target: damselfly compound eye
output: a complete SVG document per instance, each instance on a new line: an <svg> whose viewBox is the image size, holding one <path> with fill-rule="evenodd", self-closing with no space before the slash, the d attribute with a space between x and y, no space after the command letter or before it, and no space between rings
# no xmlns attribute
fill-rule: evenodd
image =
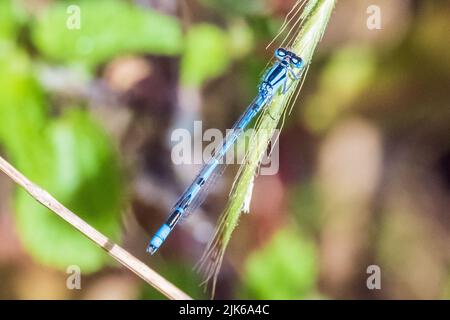
<svg viewBox="0 0 450 320"><path fill-rule="evenodd" d="M291 57L291 61L290 59L292 65L293 65L297 68L301 68L303 64L303 60L301 58L294 56L296 57Z"/></svg>
<svg viewBox="0 0 450 320"><path fill-rule="evenodd" d="M275 53L276 56L280 58L284 58L287 54L287 52L282 48L278 48Z"/></svg>

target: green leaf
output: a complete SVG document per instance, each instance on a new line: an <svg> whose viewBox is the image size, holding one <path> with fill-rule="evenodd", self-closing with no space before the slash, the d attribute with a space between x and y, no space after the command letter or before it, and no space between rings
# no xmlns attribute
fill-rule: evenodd
<svg viewBox="0 0 450 320"><path fill-rule="evenodd" d="M323 131L330 127L349 106L352 106L352 102L360 96L370 86L376 71L376 60L369 48L361 47L347 47L336 52L332 55L330 60L324 68L319 80L317 93L310 98L304 109L304 120L307 126L316 131Z"/></svg>
<svg viewBox="0 0 450 320"><path fill-rule="evenodd" d="M104 133L89 117L86 112L73 110L51 124L43 138L47 138L47 149L42 149L39 156L47 161L47 167L36 167L33 175L36 182L44 187L61 202L93 226L113 239L117 239L120 229L121 185L117 157ZM76 264L85 272L96 271L105 264L106 254L80 233L60 218L40 205L21 190L16 196L17 220L17 226L23 244L35 259L45 264L65 270L68 265Z"/></svg>
<svg viewBox="0 0 450 320"><path fill-rule="evenodd" d="M51 118L41 89L33 77L31 63L26 55L12 46L7 46L0 54L0 139L0 143L10 161L22 172L33 181L47 190L65 205L79 215L89 223L113 239L117 239L120 231L120 216L122 188L117 155L108 138L94 121L90 119L87 111L73 110L56 119ZM60 218L39 204L23 191L19 191L16 198L16 221L19 236L25 248L36 260L47 265L65 270L68 265L76 264L85 272L98 270L106 262L106 254Z"/></svg>
<svg viewBox="0 0 450 320"><path fill-rule="evenodd" d="M317 264L316 259L316 250L313 242L302 238L293 229L286 229L279 232L275 235L267 246L252 254L247 260L245 264L245 271L243 276L243 280L245 284L245 291L250 298L255 299L297 299L304 298L311 294L315 287L317 278L316 271Z"/></svg>
<svg viewBox="0 0 450 320"><path fill-rule="evenodd" d="M39 166L40 162L39 151L46 148L41 136L47 122L47 110L41 90L31 73L31 64L26 54L10 45L0 49L0 142L5 148L10 158L19 169L31 174L34 172L32 166Z"/></svg>
<svg viewBox="0 0 450 320"><path fill-rule="evenodd" d="M18 3L15 3L10 0L2 0L0 3L0 46L2 41L15 41L16 33L19 23L21 23L24 17L24 14L21 7Z"/></svg>
<svg viewBox="0 0 450 320"><path fill-rule="evenodd" d="M11 5L10 1L3 1L1 2L0 3L0 39L6 39L10 37L13 33L14 29L14 20L13 18Z"/></svg>
<svg viewBox="0 0 450 320"><path fill-rule="evenodd" d="M187 34L185 51L182 58L181 67L181 79L183 84L193 86L200 86L204 81L221 75L229 65L230 61L230 51L228 47L228 39L226 33L220 29L212 25L206 24L200 24L192 27Z"/></svg>
<svg viewBox="0 0 450 320"><path fill-rule="evenodd" d="M174 55L180 53L182 46L182 38L181 27L176 19L145 8L136 6L123 1L105 0L89 1L88 0L76 2L80 12L70 10L72 2L59 2L50 7L38 20L33 29L33 41L43 54L52 59L64 62L79 62L91 67L95 66L115 56L128 53L148 53L166 55ZM79 29L75 28L77 20L81 24Z"/></svg>

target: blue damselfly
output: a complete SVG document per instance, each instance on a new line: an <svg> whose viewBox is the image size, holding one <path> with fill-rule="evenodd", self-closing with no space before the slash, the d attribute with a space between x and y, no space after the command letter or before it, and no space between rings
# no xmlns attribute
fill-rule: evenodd
<svg viewBox="0 0 450 320"><path fill-rule="evenodd" d="M211 158L202 168L197 176L192 183L181 196L174 206L169 216L166 221L155 234L148 245L147 251L153 254L158 250L180 219L197 209L202 203L208 191L210 185L221 172L220 167L221 161L229 149L244 132L247 127L257 115L269 105L276 93L286 94L294 82L299 80L304 67L304 61L294 53L283 48L278 48L275 52L276 61L271 67L263 76L258 89L258 95L235 124L232 129L231 133L227 136L220 148L215 152Z"/></svg>

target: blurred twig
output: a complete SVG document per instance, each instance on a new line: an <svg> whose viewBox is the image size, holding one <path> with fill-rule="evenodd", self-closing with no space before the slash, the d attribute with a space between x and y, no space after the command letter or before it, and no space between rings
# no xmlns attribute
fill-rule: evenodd
<svg viewBox="0 0 450 320"><path fill-rule="evenodd" d="M0 156L0 170L2 171L15 182L23 188L36 200L59 216L74 227L107 252L111 256L127 268L133 272L164 295L169 299L184 300L192 299L190 297L146 265L135 257L119 246L111 241L105 236L87 223L60 203L46 191L33 183Z"/></svg>

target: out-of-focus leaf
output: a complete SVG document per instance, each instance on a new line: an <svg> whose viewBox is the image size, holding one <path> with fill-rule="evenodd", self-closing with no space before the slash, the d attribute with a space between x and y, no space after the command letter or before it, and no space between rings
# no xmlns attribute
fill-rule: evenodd
<svg viewBox="0 0 450 320"><path fill-rule="evenodd" d="M0 41L13 39L16 31L19 24L23 20L24 16L20 6L10 0L2 0L0 3Z"/></svg>
<svg viewBox="0 0 450 320"><path fill-rule="evenodd" d="M4 46L0 53L0 141L6 149L11 160L21 169L31 174L33 173L32 166L38 166L43 164L38 156L39 152L46 149L45 144L40 135L43 131L47 121L46 116L47 112L42 93L37 83L31 74L31 65L29 60L25 53L16 49L11 44Z"/></svg>
<svg viewBox="0 0 450 320"><path fill-rule="evenodd" d="M254 45L254 36L252 31L248 24L247 24L242 20L235 20L230 24L229 31L230 39L229 44L231 52L233 58L241 58L248 54L252 49Z"/></svg>
<svg viewBox="0 0 450 320"><path fill-rule="evenodd" d="M92 225L113 239L117 238L120 228L120 220L119 215L121 207L120 191L121 185L118 165L116 156L111 147L107 138L99 127L83 111L72 111L50 125L43 139L47 138L49 149L41 150L40 156L48 161L47 167L36 167L33 175L36 181L41 184L60 201ZM83 272L89 272L97 270L104 264L106 255L86 238L73 228L54 214L38 204L24 192L20 192L17 196L17 225L21 239L28 250L37 260L49 265L63 269L72 264L79 265Z"/></svg>
<svg viewBox="0 0 450 320"><path fill-rule="evenodd" d="M315 287L316 279L316 250L314 244L310 241L306 240L301 237L292 229L285 229L276 234L267 246L252 254L245 263L245 271L243 275L243 280L245 284L245 291L249 298L258 299L297 299L304 298L312 294Z"/></svg>
<svg viewBox="0 0 450 320"><path fill-rule="evenodd" d="M187 34L185 51L182 58L181 69L181 80L186 85L199 86L205 81L211 78L218 76L224 72L230 63L230 54L228 46L228 39L226 33L220 29L212 25L202 24L191 28Z"/></svg>
<svg viewBox="0 0 450 320"><path fill-rule="evenodd" d="M8 157L16 167L32 180L50 192L59 200L91 224L113 239L117 237L120 230L121 189L120 172L118 167L117 156L104 133L88 116L84 111L71 111L56 121L49 117L42 91L32 76L30 63L26 55L10 46L8 49L0 52L0 136L0 142ZM71 264L76 264L85 272L98 270L104 263L106 255L71 226L39 204L23 191L19 191L16 200L16 213L18 233L25 247L35 259L50 266L64 269Z"/></svg>
<svg viewBox="0 0 450 320"><path fill-rule="evenodd" d="M33 39L36 45L42 53L52 59L65 62L80 62L90 66L94 66L115 56L127 53L149 53L165 55L171 55L178 54L182 48L182 40L181 27L175 18L121 1L111 0L104 0L90 1L86 0L75 3L79 7L80 29L74 29L75 23L71 24L77 13L68 9L74 3L68 2L58 2L47 10L38 20L33 29Z"/></svg>
<svg viewBox="0 0 450 320"><path fill-rule="evenodd" d="M11 4L9 0L5 1L0 2L0 39L8 38L13 32L14 28L14 20L13 20Z"/></svg>
<svg viewBox="0 0 450 320"><path fill-rule="evenodd" d="M346 108L350 107L352 102L364 92L370 85L371 81L373 81L376 70L376 60L372 51L363 47L352 47L342 49L333 55L328 64L325 68L320 78L318 93L310 98L305 108L304 114L302 116L308 127L317 131L325 130L344 112Z"/></svg>

